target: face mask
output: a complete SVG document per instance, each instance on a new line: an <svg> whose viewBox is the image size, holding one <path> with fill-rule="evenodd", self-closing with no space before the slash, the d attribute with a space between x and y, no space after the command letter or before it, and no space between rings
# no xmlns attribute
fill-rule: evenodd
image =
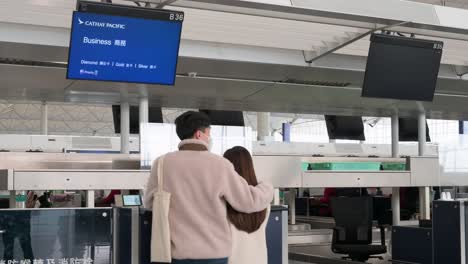
<svg viewBox="0 0 468 264"><path fill-rule="evenodd" d="M206 134L202 132L202 134L206 137L208 142L206 142L208 145L208 151L211 151L213 146L213 142L211 137L207 136Z"/></svg>

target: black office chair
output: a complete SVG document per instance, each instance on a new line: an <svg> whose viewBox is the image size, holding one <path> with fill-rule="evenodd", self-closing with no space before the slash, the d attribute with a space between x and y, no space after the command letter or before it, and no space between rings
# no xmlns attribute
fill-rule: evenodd
<svg viewBox="0 0 468 264"><path fill-rule="evenodd" d="M372 245L372 239L373 209L371 197L338 197L331 200L332 211L336 224L333 234L332 249L333 253L349 255L343 259L349 259L356 261L364 262L371 258L376 258L383 259L380 257L374 255L380 255L387 252L387 248L385 244L385 228L381 225L381 245Z"/></svg>

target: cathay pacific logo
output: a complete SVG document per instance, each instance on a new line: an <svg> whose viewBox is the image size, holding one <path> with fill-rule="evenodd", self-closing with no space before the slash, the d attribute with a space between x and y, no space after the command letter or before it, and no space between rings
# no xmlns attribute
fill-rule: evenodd
<svg viewBox="0 0 468 264"><path fill-rule="evenodd" d="M84 21L80 18L78 16L77 21L78 19L78 24L81 25L93 27L109 28L116 29L126 29L126 25L125 24L111 23L107 22L89 21L88 20Z"/></svg>

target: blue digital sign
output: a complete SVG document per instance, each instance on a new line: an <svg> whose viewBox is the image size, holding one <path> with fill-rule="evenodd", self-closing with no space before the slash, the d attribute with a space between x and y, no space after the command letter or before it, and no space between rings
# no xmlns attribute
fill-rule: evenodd
<svg viewBox="0 0 468 264"><path fill-rule="evenodd" d="M179 14L168 14L166 19L152 19L99 14L83 12L74 12L72 25L67 76L68 79L108 81L155 84L174 85L175 79L183 16Z"/></svg>

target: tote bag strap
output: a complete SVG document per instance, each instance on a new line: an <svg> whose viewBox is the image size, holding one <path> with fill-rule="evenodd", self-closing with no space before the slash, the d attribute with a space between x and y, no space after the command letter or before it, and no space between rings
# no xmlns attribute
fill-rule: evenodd
<svg viewBox="0 0 468 264"><path fill-rule="evenodd" d="M163 190L164 179L163 175L164 159L165 156L164 155L159 158L157 171L158 183L158 187L157 192L162 192Z"/></svg>

